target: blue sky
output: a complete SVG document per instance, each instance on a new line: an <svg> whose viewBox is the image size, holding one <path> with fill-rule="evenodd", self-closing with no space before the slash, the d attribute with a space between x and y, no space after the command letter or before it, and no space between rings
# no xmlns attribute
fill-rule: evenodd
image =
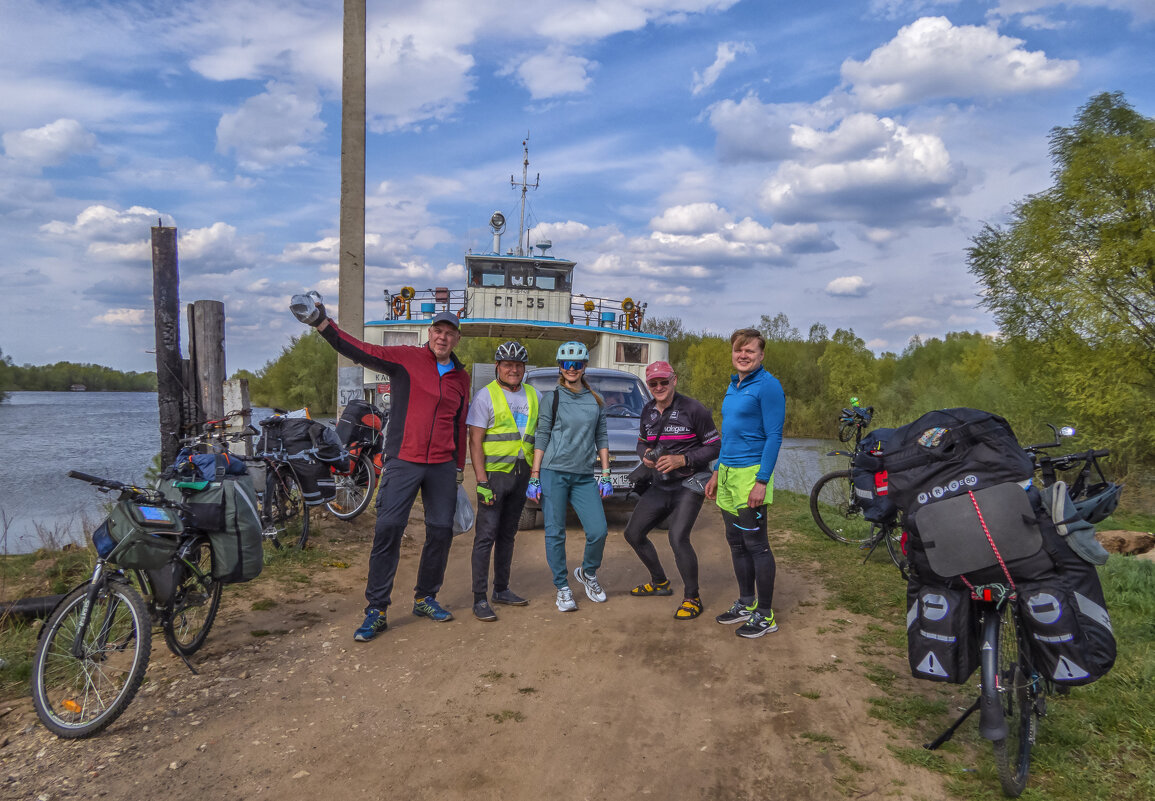
<svg viewBox="0 0 1155 801"><path fill-rule="evenodd" d="M1151 0L943 0L869 0L806 4L769 0L447 0L401 4L368 2L368 85L366 319L383 315L382 289L463 285L463 251L489 249L489 213L500 209L516 224L521 142L529 134L531 176L542 175L526 209L533 239L550 238L554 254L579 261L576 292L647 300L651 316L679 317L687 329L723 333L784 311L804 336L812 323L852 329L877 351L900 351L910 339L966 330L997 333L965 264L965 248L984 222L1001 222L1012 204L1050 184L1047 134L1099 91L1122 91L1138 112L1155 116L1155 3ZM259 368L302 330L286 309L290 294L314 287L336 302L342 2L207 0L197 2L0 0L0 288L0 349L20 364L66 360L152 370L150 227L159 219L180 229L181 302L210 297L226 302L228 370Z"/></svg>

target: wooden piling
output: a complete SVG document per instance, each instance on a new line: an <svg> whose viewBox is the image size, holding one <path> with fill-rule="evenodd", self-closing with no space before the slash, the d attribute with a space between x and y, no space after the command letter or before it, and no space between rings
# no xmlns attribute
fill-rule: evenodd
<svg viewBox="0 0 1155 801"><path fill-rule="evenodd" d="M189 305L189 319L190 357L196 377L196 389L203 420L217 420L224 416L223 386L225 378L224 321L224 302L212 300L198 300Z"/></svg>
<svg viewBox="0 0 1155 801"><path fill-rule="evenodd" d="M156 367L157 376L161 463L162 469L172 464L179 449L179 437L183 422L181 411L183 389L179 329L179 283L177 249L177 228L157 226L152 228L153 288Z"/></svg>

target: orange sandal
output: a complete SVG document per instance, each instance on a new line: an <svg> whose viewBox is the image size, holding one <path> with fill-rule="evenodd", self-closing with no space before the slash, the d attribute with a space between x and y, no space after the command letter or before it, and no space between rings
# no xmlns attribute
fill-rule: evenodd
<svg viewBox="0 0 1155 801"><path fill-rule="evenodd" d="M680 620L690 620L699 616L702 612L702 604L700 598L685 598L674 614L675 619Z"/></svg>

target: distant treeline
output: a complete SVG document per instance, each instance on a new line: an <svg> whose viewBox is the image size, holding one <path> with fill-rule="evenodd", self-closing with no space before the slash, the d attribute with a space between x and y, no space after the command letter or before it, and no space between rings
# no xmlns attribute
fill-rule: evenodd
<svg viewBox="0 0 1155 801"><path fill-rule="evenodd" d="M89 391L156 391L157 385L155 372L123 372L99 365L64 362L41 366L29 365L18 366L0 352L0 398L8 391L69 391L74 385L80 385Z"/></svg>
<svg viewBox="0 0 1155 801"><path fill-rule="evenodd" d="M786 435L797 437L834 438L839 411L854 397L875 409L875 424L894 428L934 409L967 406L992 411L1007 418L1024 444L1048 441L1052 435L1046 424L1075 425L1080 436L1066 443L1071 448L1111 448L1116 473L1155 465L1155 416L1139 412L1152 408L1153 391L1124 349L1103 345L1097 348L1069 344L1066 350L1023 339L998 340L973 332L948 333L943 339L912 339L903 352L875 355L853 331L813 325L804 337L783 314L754 323L767 339L764 367L781 381L787 398ZM335 407L336 353L313 331L299 337L256 374L242 372L233 377L248 377L254 404L290 408L308 406L317 414L331 413ZM721 402L732 371L728 335L686 331L677 317L647 320L645 330L669 337L670 360L679 376L678 390L702 401L720 418ZM464 337L455 352L468 365L491 362L499 339ZM549 365L555 363L557 342L534 341L526 343L532 364Z"/></svg>

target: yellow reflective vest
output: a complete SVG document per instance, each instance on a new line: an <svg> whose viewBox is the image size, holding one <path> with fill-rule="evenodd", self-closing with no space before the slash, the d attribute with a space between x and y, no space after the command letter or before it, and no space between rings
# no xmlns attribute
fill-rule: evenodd
<svg viewBox="0 0 1155 801"><path fill-rule="evenodd" d="M494 423L485 433L483 443L486 471L511 472L520 455L531 463L534 449L534 433L537 426L539 398L537 390L528 384L523 384L527 397L529 412L524 438L519 431L501 384L495 380L487 384L494 415Z"/></svg>

